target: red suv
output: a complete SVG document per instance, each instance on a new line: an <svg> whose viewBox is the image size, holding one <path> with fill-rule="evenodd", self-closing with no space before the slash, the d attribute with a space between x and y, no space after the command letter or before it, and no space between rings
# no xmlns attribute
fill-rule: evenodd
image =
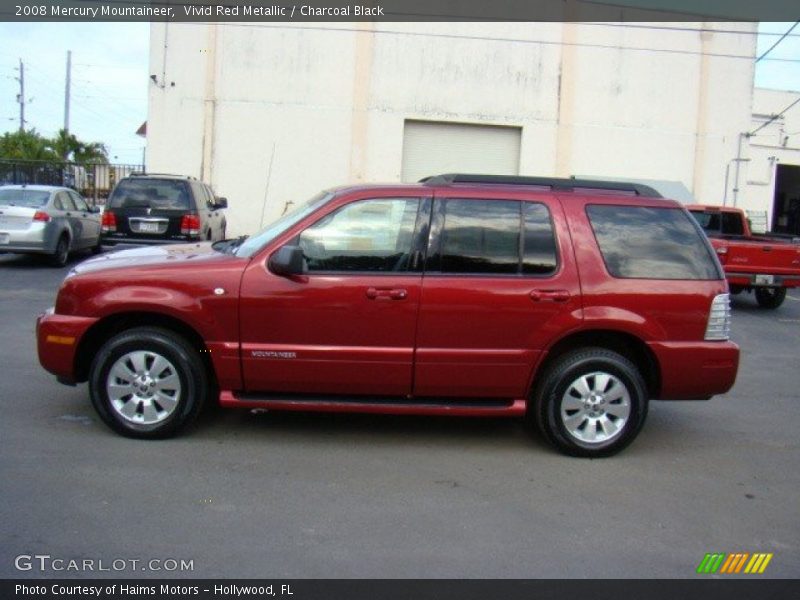
<svg viewBox="0 0 800 600"><path fill-rule="evenodd" d="M630 444L644 424L649 399L704 399L729 391L735 380L740 350L728 340L730 321L728 290L720 265L705 235L686 210L647 187L625 183L499 176L441 175L413 185L352 186L326 191L250 238L211 243L132 249L87 260L73 269L60 287L55 308L39 317L37 329L40 363L64 383L88 382L92 401L101 418L120 434L144 438L166 437L187 425L212 395L225 407L407 414L529 417L553 445L570 455L607 456Z"/></svg>

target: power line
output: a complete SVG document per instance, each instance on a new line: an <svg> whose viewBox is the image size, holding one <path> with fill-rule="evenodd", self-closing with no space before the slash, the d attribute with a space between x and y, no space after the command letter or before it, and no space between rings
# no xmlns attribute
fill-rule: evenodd
<svg viewBox="0 0 800 600"><path fill-rule="evenodd" d="M763 59L789 35L797 26L800 22L800 21L796 21L789 30L785 33L767 50L763 54L757 58L755 62L757 63Z"/></svg>
<svg viewBox="0 0 800 600"><path fill-rule="evenodd" d="M746 134L746 137L754 137L757 133L776 120L781 117L789 110L799 103L800 103L800 96L797 99L785 108L777 113L772 115L769 120L768 120L752 132Z"/></svg>
<svg viewBox="0 0 800 600"><path fill-rule="evenodd" d="M654 48L580 42L565 42L561 40L526 39L520 38L464 35L379 29L369 30L350 27L324 27L286 26L263 24L227 23L219 24L225 27L229 27L282 30L344 32L366 34L387 35L449 39L484 41L560 46L579 47L615 50L625 50L672 54L737 59L752 61L753 57L749 55L707 52L701 52L671 48ZM192 26L206 26L206 23L193 22L181 24ZM799 59L773 59L785 62L800 62L800 57Z"/></svg>

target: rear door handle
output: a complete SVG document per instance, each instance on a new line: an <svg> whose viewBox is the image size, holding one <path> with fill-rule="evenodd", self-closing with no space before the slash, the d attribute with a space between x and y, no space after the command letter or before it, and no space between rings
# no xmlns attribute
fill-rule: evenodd
<svg viewBox="0 0 800 600"><path fill-rule="evenodd" d="M408 294L406 289L384 288L369 287L366 291L367 298L373 300L405 300Z"/></svg>
<svg viewBox="0 0 800 600"><path fill-rule="evenodd" d="M539 302L565 302L569 300L571 296L567 290L532 290L529 295L532 301Z"/></svg>

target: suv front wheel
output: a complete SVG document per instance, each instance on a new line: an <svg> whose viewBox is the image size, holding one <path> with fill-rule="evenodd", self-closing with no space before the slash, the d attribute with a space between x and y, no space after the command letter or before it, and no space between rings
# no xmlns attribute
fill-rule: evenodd
<svg viewBox="0 0 800 600"><path fill-rule="evenodd" d="M633 441L644 423L648 407L647 387L638 369L631 361L617 353L601 348L587 348L565 354L548 367L540 383L535 389L530 409L540 430L549 442L566 454L584 457L604 457L617 453Z"/></svg>
<svg viewBox="0 0 800 600"><path fill-rule="evenodd" d="M207 378L199 352L183 338L169 330L159 328L143 327L122 332L105 343L95 357L91 366L89 384L92 403L103 421L117 432L130 437L145 438L163 438L172 435L190 423L199 413L207 395Z"/></svg>

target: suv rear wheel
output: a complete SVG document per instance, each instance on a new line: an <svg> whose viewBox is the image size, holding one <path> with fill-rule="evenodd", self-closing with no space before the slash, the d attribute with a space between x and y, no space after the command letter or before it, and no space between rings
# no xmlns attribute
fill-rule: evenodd
<svg viewBox="0 0 800 600"><path fill-rule="evenodd" d="M117 432L130 437L145 438L160 438L169 437L193 421L200 411L208 393L207 378L199 353L184 339L171 331L158 328L142 327L126 331L110 339L98 352L91 366L89 382L93 405L104 422Z"/></svg>
<svg viewBox="0 0 800 600"><path fill-rule="evenodd" d="M614 352L601 348L588 348L568 353L556 360L546 371L540 383L535 389L530 409L540 430L550 443L566 454L584 457L603 457L615 454L632 442L644 423L648 407L647 388L638 368L626 358Z"/></svg>

